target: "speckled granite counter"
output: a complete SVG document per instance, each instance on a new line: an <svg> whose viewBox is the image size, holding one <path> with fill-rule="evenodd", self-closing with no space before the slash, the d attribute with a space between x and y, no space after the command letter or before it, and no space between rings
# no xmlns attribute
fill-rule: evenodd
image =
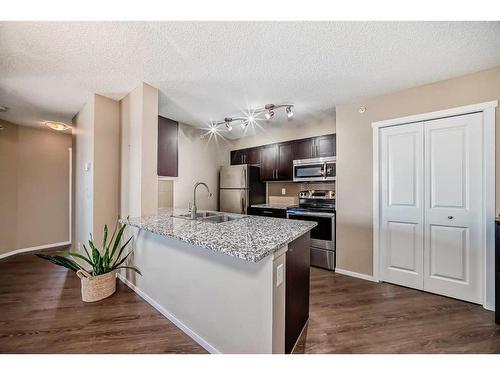
<svg viewBox="0 0 500 375"><path fill-rule="evenodd" d="M160 235L176 239L234 257L253 262L257 262L278 250L287 244L306 233L316 226L314 222L254 216L244 216L240 219L221 223L213 223L200 220L189 220L173 217L172 214L178 215L188 211L182 210L161 209L157 215L146 216L138 218L122 219L120 222Z"/></svg>

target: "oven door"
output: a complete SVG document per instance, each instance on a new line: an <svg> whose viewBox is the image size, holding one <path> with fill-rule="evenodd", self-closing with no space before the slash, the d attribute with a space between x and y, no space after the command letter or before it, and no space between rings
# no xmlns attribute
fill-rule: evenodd
<svg viewBox="0 0 500 375"><path fill-rule="evenodd" d="M293 219L318 222L318 225L311 230L311 246L313 247L335 251L335 213L328 213L292 210L287 210L287 216L289 219Z"/></svg>

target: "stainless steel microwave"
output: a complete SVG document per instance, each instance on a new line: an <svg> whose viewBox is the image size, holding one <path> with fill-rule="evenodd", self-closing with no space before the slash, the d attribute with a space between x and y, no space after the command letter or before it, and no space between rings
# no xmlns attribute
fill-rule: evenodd
<svg viewBox="0 0 500 375"><path fill-rule="evenodd" d="M321 157L323 158L318 158L295 160L293 162L293 181L331 181L336 180L336 157Z"/></svg>

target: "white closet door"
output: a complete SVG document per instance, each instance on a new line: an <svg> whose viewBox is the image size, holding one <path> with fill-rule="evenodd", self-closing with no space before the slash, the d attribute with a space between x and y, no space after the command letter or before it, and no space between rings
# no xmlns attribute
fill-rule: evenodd
<svg viewBox="0 0 500 375"><path fill-rule="evenodd" d="M482 238L481 234L482 228L483 167L482 162L483 149L482 140L482 113L473 114L428 121L424 123L425 135L425 213L424 290L477 303L481 302L481 285L482 269L481 258Z"/></svg>
<svg viewBox="0 0 500 375"><path fill-rule="evenodd" d="M385 128L381 129L381 176L381 210L380 247L381 251L380 264L381 280L419 289L423 288L423 215L424 197L423 190L424 186L423 177L423 123L410 124Z"/></svg>

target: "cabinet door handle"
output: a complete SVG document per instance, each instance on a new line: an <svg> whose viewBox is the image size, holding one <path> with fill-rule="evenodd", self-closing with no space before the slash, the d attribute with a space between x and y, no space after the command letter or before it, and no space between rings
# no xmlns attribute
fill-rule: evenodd
<svg viewBox="0 0 500 375"><path fill-rule="evenodd" d="M279 171L280 170L276 169L276 179L279 179Z"/></svg>

